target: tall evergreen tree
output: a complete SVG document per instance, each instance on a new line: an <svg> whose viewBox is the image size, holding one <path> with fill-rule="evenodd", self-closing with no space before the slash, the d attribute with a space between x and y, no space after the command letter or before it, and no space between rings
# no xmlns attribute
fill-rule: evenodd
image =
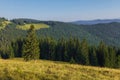
<svg viewBox="0 0 120 80"><path fill-rule="evenodd" d="M47 39L44 37L43 37L39 40L40 46L39 44L40 52L40 58L43 59L48 59L48 54L47 56L48 52L48 46Z"/></svg>
<svg viewBox="0 0 120 80"><path fill-rule="evenodd" d="M63 61L69 61L68 57L67 48L67 44L65 39L64 38L60 38L62 39L59 39L56 47L56 60Z"/></svg>
<svg viewBox="0 0 120 80"><path fill-rule="evenodd" d="M89 50L87 41L84 39L81 43L81 47L80 51L81 57L79 58L81 58L80 62L84 65L89 65Z"/></svg>
<svg viewBox="0 0 120 80"><path fill-rule="evenodd" d="M25 39L23 46L23 57L25 61L34 60L39 59L40 51L39 47L39 43L37 39L36 33L35 32L34 25L31 25L29 31L28 29L28 33Z"/></svg>
<svg viewBox="0 0 120 80"><path fill-rule="evenodd" d="M117 61L116 57L116 53L114 48L113 47L109 47L108 49L109 53L109 63L111 64L108 66L114 68L116 63L116 59Z"/></svg>
<svg viewBox="0 0 120 80"><path fill-rule="evenodd" d="M0 50L1 58L6 59L13 58L14 56L13 48L12 47L10 41L9 43L9 39L8 41L5 37L2 36L1 40L0 38Z"/></svg>
<svg viewBox="0 0 120 80"><path fill-rule="evenodd" d="M56 52L55 54L56 41L52 38L51 37L49 42L48 40L49 48L49 55L50 53L49 59L51 60L55 60L55 56Z"/></svg>
<svg viewBox="0 0 120 80"><path fill-rule="evenodd" d="M103 67L109 67L110 65L109 56L108 51L108 47L103 43L105 42L100 42L100 43L97 50L97 56L99 65Z"/></svg>
<svg viewBox="0 0 120 80"><path fill-rule="evenodd" d="M23 42L22 38L17 39L16 41L12 42L13 52L14 50L14 56L17 57L22 57L22 50Z"/></svg>
<svg viewBox="0 0 120 80"><path fill-rule="evenodd" d="M90 65L97 66L98 64L98 62L96 52L96 47L92 46L89 48L89 57Z"/></svg>

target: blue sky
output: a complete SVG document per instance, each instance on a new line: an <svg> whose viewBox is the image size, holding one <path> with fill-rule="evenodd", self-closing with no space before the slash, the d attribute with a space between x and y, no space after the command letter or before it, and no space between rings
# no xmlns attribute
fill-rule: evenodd
<svg viewBox="0 0 120 80"><path fill-rule="evenodd" d="M43 20L67 21L85 20L102 19L109 19L120 18L120 0L0 0L0 17L5 17L9 19L18 18L29 18Z"/></svg>

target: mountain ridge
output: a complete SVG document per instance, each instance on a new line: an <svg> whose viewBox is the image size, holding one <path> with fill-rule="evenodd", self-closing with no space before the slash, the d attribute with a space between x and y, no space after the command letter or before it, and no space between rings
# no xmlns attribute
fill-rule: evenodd
<svg viewBox="0 0 120 80"><path fill-rule="evenodd" d="M97 19L95 20L80 20L71 22L71 23L81 25L91 25L104 23L109 23L116 22L120 22L120 19Z"/></svg>

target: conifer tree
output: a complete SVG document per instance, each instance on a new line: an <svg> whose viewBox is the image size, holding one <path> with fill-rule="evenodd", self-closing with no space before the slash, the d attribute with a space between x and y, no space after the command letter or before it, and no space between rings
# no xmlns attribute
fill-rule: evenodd
<svg viewBox="0 0 120 80"><path fill-rule="evenodd" d="M2 37L0 41L0 50L1 58L6 59L13 58L14 56L13 48L12 47L10 42L7 41L9 40L4 37Z"/></svg>
<svg viewBox="0 0 120 80"><path fill-rule="evenodd" d="M84 65L89 65L89 51L87 50L89 50L87 41L84 39L81 43L81 51L80 49L81 57L81 63Z"/></svg>
<svg viewBox="0 0 120 80"><path fill-rule="evenodd" d="M110 66L108 66L114 68L115 67L115 63L117 59L116 60L116 55L115 51L113 47L110 47L108 48L109 52L109 60Z"/></svg>
<svg viewBox="0 0 120 80"><path fill-rule="evenodd" d="M97 47L91 46L89 50L89 57L90 65L97 66L98 64L98 62L96 52L96 48Z"/></svg>
<svg viewBox="0 0 120 80"><path fill-rule="evenodd" d="M22 57L22 50L23 42L22 38L17 39L16 41L12 42L12 47L14 52L14 56L17 57Z"/></svg>
<svg viewBox="0 0 120 80"><path fill-rule="evenodd" d="M68 57L67 48L67 44L65 39L64 38L60 38L62 39L59 39L56 47L56 60L63 61L69 61Z"/></svg>
<svg viewBox="0 0 120 80"><path fill-rule="evenodd" d="M50 60L55 60L55 53L56 41L52 38L51 37L49 42L48 40L49 44L49 48Z"/></svg>
<svg viewBox="0 0 120 80"><path fill-rule="evenodd" d="M103 67L109 67L110 65L109 56L108 51L108 47L103 43L105 42L100 42L99 46L98 47L97 53L98 61L99 65Z"/></svg>
<svg viewBox="0 0 120 80"><path fill-rule="evenodd" d="M31 25L29 31L28 29L28 33L25 39L23 46L23 57L25 61L34 60L39 59L39 54L40 56L39 52L40 54L39 43L37 39L37 37L35 33L34 25Z"/></svg>

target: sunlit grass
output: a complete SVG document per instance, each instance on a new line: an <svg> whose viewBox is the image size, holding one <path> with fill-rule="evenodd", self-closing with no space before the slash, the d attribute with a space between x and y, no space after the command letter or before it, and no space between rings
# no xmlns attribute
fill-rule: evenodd
<svg viewBox="0 0 120 80"><path fill-rule="evenodd" d="M3 25L1 27L0 25L0 30L5 28L5 27L12 22L8 21L4 21L0 23Z"/></svg>
<svg viewBox="0 0 120 80"><path fill-rule="evenodd" d="M42 28L49 28L49 25L44 24L42 23L38 23L40 24L29 24L19 25L18 24L16 28L19 29L24 30L28 30L29 29L31 25L34 25L36 31L37 30L38 30Z"/></svg>
<svg viewBox="0 0 120 80"><path fill-rule="evenodd" d="M120 70L111 69L105 68L94 67L78 65L61 62L58 62L43 60L32 61L28 62L24 62L23 59L18 59L4 60L0 59L0 80L8 79L13 80L120 80Z"/></svg>

